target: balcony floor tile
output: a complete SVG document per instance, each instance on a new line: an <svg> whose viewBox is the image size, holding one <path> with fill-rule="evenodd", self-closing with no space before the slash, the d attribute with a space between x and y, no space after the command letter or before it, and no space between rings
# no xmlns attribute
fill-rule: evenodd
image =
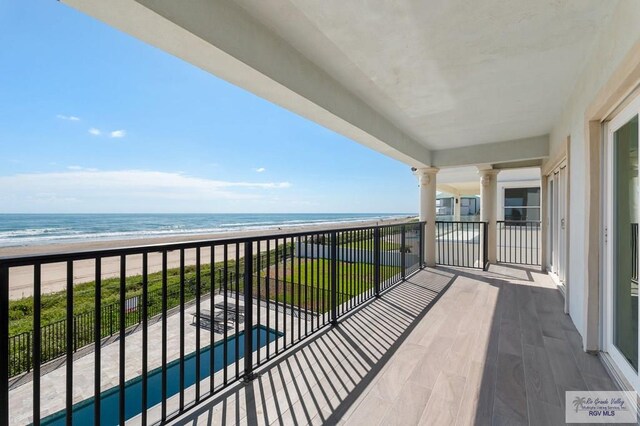
<svg viewBox="0 0 640 426"><path fill-rule="evenodd" d="M260 370L260 377L248 384L240 384L178 418L173 424L212 424L224 413L225 424L343 424L354 425L429 424L446 425L521 424L530 425L563 423L564 417L564 389L616 389L597 356L582 352L580 335L564 312L561 295L546 275L532 268L500 265L491 267L488 272L450 268L424 269L342 320L338 326L324 331ZM228 410L239 405L243 410Z"/></svg>

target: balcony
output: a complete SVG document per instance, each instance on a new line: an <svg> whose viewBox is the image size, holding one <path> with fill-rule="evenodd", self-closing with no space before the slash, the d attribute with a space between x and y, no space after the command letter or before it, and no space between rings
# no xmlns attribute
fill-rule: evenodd
<svg viewBox="0 0 640 426"><path fill-rule="evenodd" d="M549 276L530 266L486 265L486 223L439 224L440 235L457 235L437 240L449 264L472 266L424 268L424 223L398 225L334 230L9 259L0 261L0 313L5 324L10 325L8 289L14 268L34 274L33 329L41 332L9 340L9 327L2 327L2 382L0 402L8 424L99 424L157 424L285 424L556 424L564 422L565 390L616 390L598 357L583 352L581 338L563 308L563 299ZM48 268L63 267L72 278L74 267L85 267L88 261L95 269L95 281L89 284L95 309L81 317L69 308L58 325L45 324L51 296L41 294L40 284ZM66 306L73 306L87 288L75 287L67 277ZM116 266L115 278L104 278L108 265ZM160 284L160 295L151 290Z"/></svg>
<svg viewBox="0 0 640 426"><path fill-rule="evenodd" d="M212 424L435 424L546 424L564 424L564 390L617 390L598 358L583 351L580 337L568 316L564 315L561 295L548 276L528 267L492 266L488 272L450 268L423 269L331 328L262 370L254 381L229 390L180 419L177 423Z"/></svg>

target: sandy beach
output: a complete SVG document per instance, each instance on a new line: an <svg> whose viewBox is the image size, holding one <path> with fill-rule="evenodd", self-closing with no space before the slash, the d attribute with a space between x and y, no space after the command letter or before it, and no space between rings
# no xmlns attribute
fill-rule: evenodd
<svg viewBox="0 0 640 426"><path fill-rule="evenodd" d="M302 225L293 227L240 231L210 234L185 235L124 240L96 241L0 248L0 257L5 257L85 251L195 241L222 240L241 237L275 235L299 232L312 232L331 229L340 229L381 224L391 224L405 222L413 218L397 218L393 219L344 222L328 224ZM17 299L33 296L33 267L16 267L10 269L10 299ZM42 265L42 293L50 293L66 289L66 263ZM94 280L95 266L93 259L74 262L74 283L77 284ZM120 258L102 258L102 278L118 277L120 273ZM142 274L142 255L127 256L126 276L130 276ZM161 253L152 253L148 258L149 273L161 271ZM180 263L179 251L168 253L168 268L177 268ZM196 261L195 249L185 250L185 265L194 265ZM210 248L202 248L201 253L201 264L209 264ZM214 261L219 262L225 258L221 247L214 252ZM228 259L236 259L236 246L228 246ZM240 257L245 256L242 243L237 251ZM266 250L266 242L262 242L261 250ZM275 247L273 239L270 246Z"/></svg>

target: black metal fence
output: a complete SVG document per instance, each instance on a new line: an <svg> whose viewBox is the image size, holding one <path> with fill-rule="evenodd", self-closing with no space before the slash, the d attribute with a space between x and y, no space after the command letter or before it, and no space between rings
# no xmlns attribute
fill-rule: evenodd
<svg viewBox="0 0 640 426"><path fill-rule="evenodd" d="M41 326L41 360L43 364L66 355L66 346L67 318ZM11 355L9 376L13 377L22 373L31 371L33 354L32 353L34 334L32 330L9 336L9 351ZM95 339L95 310L91 310L73 315L72 337L74 353L94 343ZM119 302L102 305L101 314L101 329L100 338L112 337L119 332ZM142 323L142 308L140 302L141 294L125 299L125 326L127 330ZM150 320L162 314L162 290L148 291L147 315ZM180 291L177 287L168 289L167 296L167 305L169 309L179 306ZM186 304L192 303L195 299L195 283L192 277L186 277L185 286ZM214 286L217 286L216 291L220 291L223 280L223 271L220 267L213 274ZM210 297L210 280L205 280L201 285L202 296ZM228 282L235 282L234 271L228 271ZM267 257L262 255L262 261L266 265ZM270 263L277 262L272 254ZM281 255L279 261L283 261L285 256Z"/></svg>
<svg viewBox="0 0 640 426"><path fill-rule="evenodd" d="M486 270L488 263L488 243L487 234L488 224L484 222L448 221L436 221L436 264L440 265L475 268Z"/></svg>
<svg viewBox="0 0 640 426"><path fill-rule="evenodd" d="M170 421L190 407L241 379L251 380L255 369L341 317L405 278L423 265L424 222L395 225L296 233L50 255L0 258L0 426L8 425L10 421L40 424L43 417L48 421L55 419L71 424L120 424L137 415L143 424ZM9 338L12 303L9 299L10 271L19 267L31 268L33 275L33 308L32 331ZM80 262L90 262L95 272L92 285L93 311L74 315L74 270ZM93 393L83 402L74 405L74 352L89 344L93 351L81 359L92 358L92 366L80 376L92 376ZM43 266L57 264L66 270L66 291L52 298L42 292ZM15 372L31 370L32 399L18 403L11 401L10 378ZM43 364L60 357L65 373L63 386L43 375ZM118 262L120 271L115 295L103 276L102 267L104 262ZM65 320L42 324L58 301L65 307ZM141 274L134 277L127 276L127 263L140 259ZM117 409L103 409L103 398L117 396ZM139 280L140 292L126 294L131 279ZM118 349L117 369L105 368L106 362L113 362L113 347ZM168 267L168 257L179 256L179 266L173 270ZM161 259L159 272L151 270L149 259ZM132 381L128 369L141 370L141 375ZM138 410L131 410L131 396L138 398ZM119 301L103 305L103 300L115 298ZM119 384L111 389L107 383L115 381ZM104 351L110 351L110 357L102 359Z"/></svg>
<svg viewBox="0 0 640 426"><path fill-rule="evenodd" d="M497 221L497 261L503 263L531 265L541 265L541 223L538 221L510 221Z"/></svg>

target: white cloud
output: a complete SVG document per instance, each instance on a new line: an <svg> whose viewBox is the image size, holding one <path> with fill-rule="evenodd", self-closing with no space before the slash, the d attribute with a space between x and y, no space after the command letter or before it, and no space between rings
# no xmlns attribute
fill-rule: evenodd
<svg viewBox="0 0 640 426"><path fill-rule="evenodd" d="M234 211L245 208L252 208L255 203L272 198L272 191L285 189L291 187L290 182L243 182L216 180L194 177L179 173L137 170L103 171L73 165L63 172L18 174L9 176L0 177L0 199L12 200L6 206L11 206L12 211L34 212L39 211L59 212L160 211L209 212L225 210Z"/></svg>
<svg viewBox="0 0 640 426"><path fill-rule="evenodd" d="M95 172L99 170L95 168L88 168L81 166L75 165L74 165L67 166L67 169L73 171L86 171Z"/></svg>
<svg viewBox="0 0 640 426"><path fill-rule="evenodd" d="M91 128L87 131L92 135L97 136L101 135L101 131L99 129L95 128Z"/></svg>
<svg viewBox="0 0 640 426"><path fill-rule="evenodd" d="M59 119L63 120L74 121L80 121L80 118L76 116L70 115L66 115L58 114L56 117Z"/></svg>
<svg viewBox="0 0 640 426"><path fill-rule="evenodd" d="M256 168L255 171L259 173L265 172L266 170L266 168L262 167L258 168Z"/></svg>
<svg viewBox="0 0 640 426"><path fill-rule="evenodd" d="M126 131L124 130L117 130L110 132L110 137L113 138L122 138L126 136Z"/></svg>

